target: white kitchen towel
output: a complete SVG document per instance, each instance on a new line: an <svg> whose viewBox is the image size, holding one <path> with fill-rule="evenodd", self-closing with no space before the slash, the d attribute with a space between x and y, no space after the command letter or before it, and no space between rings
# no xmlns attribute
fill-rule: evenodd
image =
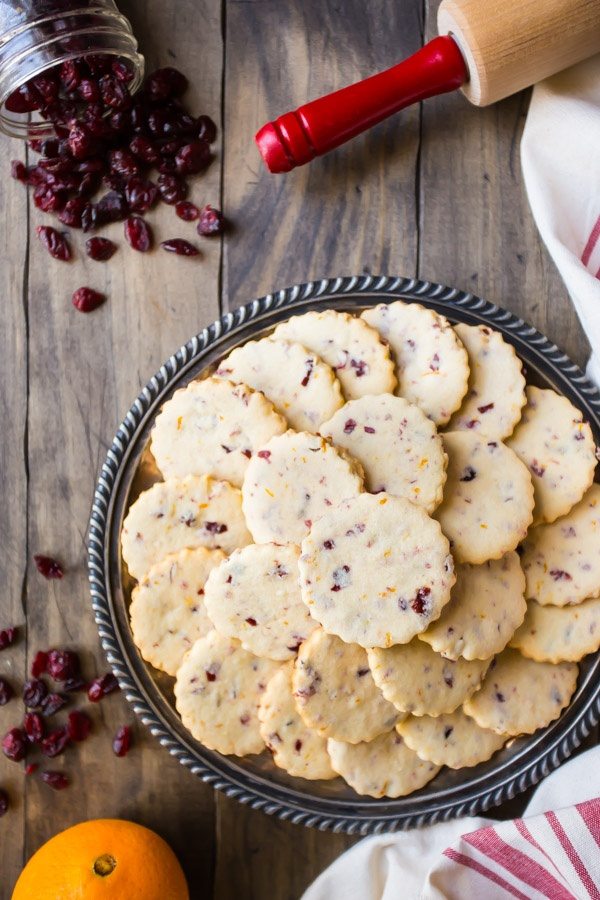
<svg viewBox="0 0 600 900"><path fill-rule="evenodd" d="M521 144L522 171L532 212L541 235L565 283L591 345L592 352L587 369L588 376L600 387L600 56L596 56L540 83L534 89Z"/></svg>
<svg viewBox="0 0 600 900"><path fill-rule="evenodd" d="M580 900L600 897L600 799L600 747L595 747L568 762L553 773L539 786L521 819L503 822L480 818L469 818L442 823L405 833L367 838L336 860L306 891L302 900L472 900L508 900L515 897L524 900Z"/></svg>

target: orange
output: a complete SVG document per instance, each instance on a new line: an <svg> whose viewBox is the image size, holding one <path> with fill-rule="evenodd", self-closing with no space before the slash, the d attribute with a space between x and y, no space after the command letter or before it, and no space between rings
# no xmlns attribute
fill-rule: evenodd
<svg viewBox="0 0 600 900"><path fill-rule="evenodd" d="M99 819L80 823L54 836L35 853L24 868L14 889L12 900L190 900L185 877L176 856L166 842L154 832L133 822L116 819Z"/></svg>

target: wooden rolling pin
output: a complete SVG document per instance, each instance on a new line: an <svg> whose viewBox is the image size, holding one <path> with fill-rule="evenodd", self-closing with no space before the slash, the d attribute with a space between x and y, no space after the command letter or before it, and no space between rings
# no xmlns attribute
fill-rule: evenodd
<svg viewBox="0 0 600 900"><path fill-rule="evenodd" d="M326 153L396 112L415 102L459 88L474 105L484 106L502 99L600 51L600 0L443 0L438 11L439 35L408 59L383 72L308 103L262 127L255 138L264 161L272 173L286 172Z"/></svg>

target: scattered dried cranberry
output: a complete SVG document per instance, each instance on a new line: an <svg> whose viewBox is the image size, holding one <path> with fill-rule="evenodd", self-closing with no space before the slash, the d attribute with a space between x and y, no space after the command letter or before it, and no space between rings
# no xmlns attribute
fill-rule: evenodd
<svg viewBox="0 0 600 900"><path fill-rule="evenodd" d="M123 149L118 149L110 152L109 157L110 170L114 173L123 176L130 176L137 175L140 170L139 162L133 154L129 150Z"/></svg>
<svg viewBox="0 0 600 900"><path fill-rule="evenodd" d="M72 651L52 649L48 652L47 667L47 672L53 680L60 682L64 682L71 678L78 676L80 671L80 666L79 659L76 653Z"/></svg>
<svg viewBox="0 0 600 900"><path fill-rule="evenodd" d="M91 702L99 702L103 697L119 688L118 682L113 673L108 673L104 675L93 679L88 688L88 697Z"/></svg>
<svg viewBox="0 0 600 900"><path fill-rule="evenodd" d="M122 726L117 732L113 741L113 750L116 756L123 757L127 755L131 745L131 730L129 726Z"/></svg>
<svg viewBox="0 0 600 900"><path fill-rule="evenodd" d="M14 692L10 684L4 678L0 677L0 706L4 706L11 700L14 695Z"/></svg>
<svg viewBox="0 0 600 900"><path fill-rule="evenodd" d="M69 735L72 741L80 742L86 739L90 732L92 724L90 717L84 712L79 710L75 710L69 713L67 727Z"/></svg>
<svg viewBox="0 0 600 900"><path fill-rule="evenodd" d="M61 564L56 560L50 557L38 554L35 554L33 558L38 571L47 579L62 579L64 572L64 570Z"/></svg>
<svg viewBox="0 0 600 900"><path fill-rule="evenodd" d="M197 228L198 234L205 236L213 236L220 235L224 230L226 221L222 213L218 209L214 209L211 205L207 205L201 210Z"/></svg>
<svg viewBox="0 0 600 900"><path fill-rule="evenodd" d="M82 160L88 157L95 155L100 148L97 138L93 135L88 126L83 124L75 123L71 128L69 132L69 147L72 155L75 159Z"/></svg>
<svg viewBox="0 0 600 900"><path fill-rule="evenodd" d="M103 304L107 299L105 295L86 286L82 286L75 291L72 296L72 304L80 311L86 313L92 312Z"/></svg>
<svg viewBox="0 0 600 900"><path fill-rule="evenodd" d="M45 716L49 717L53 715L61 709L67 704L67 699L61 693L49 693L42 703L42 711Z"/></svg>
<svg viewBox="0 0 600 900"><path fill-rule="evenodd" d="M16 636L16 628L12 627L8 628L0 631L0 651L5 649L13 644Z"/></svg>
<svg viewBox="0 0 600 900"><path fill-rule="evenodd" d="M200 214L200 210L196 205L189 201L178 201L175 205L175 212L179 218L185 221L194 221L198 219Z"/></svg>
<svg viewBox="0 0 600 900"><path fill-rule="evenodd" d="M157 162L159 158L159 154L153 141L141 135L136 135L129 144L130 151L145 163L151 165Z"/></svg>
<svg viewBox="0 0 600 900"><path fill-rule="evenodd" d="M26 775L29 776L33 774L38 770L39 766L39 764L35 763L30 763L26 765L24 770Z"/></svg>
<svg viewBox="0 0 600 900"><path fill-rule="evenodd" d="M185 256L197 256L201 252L195 246L186 240L177 238L161 242L160 246L166 251Z"/></svg>
<svg viewBox="0 0 600 900"><path fill-rule="evenodd" d="M0 817L4 816L7 812L9 808L9 801L7 793L2 789L0 789Z"/></svg>
<svg viewBox="0 0 600 900"><path fill-rule="evenodd" d="M63 772L46 770L41 773L41 777L43 781L55 790L61 790L69 786L69 781L67 777Z"/></svg>
<svg viewBox="0 0 600 900"><path fill-rule="evenodd" d="M25 113L37 110L41 104L41 99L31 84L25 84L12 93L5 102L6 109L15 113Z"/></svg>
<svg viewBox="0 0 600 900"><path fill-rule="evenodd" d="M11 163L11 177L24 183L26 183L27 179L27 170L23 162L19 160L12 160Z"/></svg>
<svg viewBox="0 0 600 900"><path fill-rule="evenodd" d="M200 115L196 120L196 132L198 138L204 140L210 144L215 141L217 132L216 125L210 117L206 115Z"/></svg>
<svg viewBox="0 0 600 900"><path fill-rule="evenodd" d="M48 653L44 651L38 651L32 663L31 672L32 677L37 678L47 671L48 659Z"/></svg>
<svg viewBox="0 0 600 900"><path fill-rule="evenodd" d="M151 249L153 241L153 234L151 228L143 219L138 216L131 216L126 219L124 229L126 239L132 248L140 252L146 252Z"/></svg>
<svg viewBox="0 0 600 900"><path fill-rule="evenodd" d="M147 78L143 90L145 95L154 102L162 101L179 96L184 93L188 85L188 80L181 72L174 68L170 67L165 67L154 72Z"/></svg>
<svg viewBox="0 0 600 900"><path fill-rule="evenodd" d="M178 173L184 175L196 174L205 169L211 161L212 155L208 143L201 140L197 140L181 147L176 154L175 161Z"/></svg>
<svg viewBox="0 0 600 900"><path fill-rule="evenodd" d="M170 205L174 205L178 202L184 199L187 194L187 183L182 179L173 174L161 174L158 179L158 186L163 202Z"/></svg>
<svg viewBox="0 0 600 900"><path fill-rule="evenodd" d="M118 80L126 84L132 80L134 76L134 72L127 64L120 60L116 60L112 62L111 69L112 72Z"/></svg>
<svg viewBox="0 0 600 900"><path fill-rule="evenodd" d="M157 201L159 197L159 191L157 186L152 182L139 177L133 176L126 181L125 188L125 197L129 207L132 212L144 213L150 209Z"/></svg>
<svg viewBox="0 0 600 900"><path fill-rule="evenodd" d="M30 709L34 709L39 708L49 692L47 686L41 679L32 679L25 682L22 693L23 701L26 707Z"/></svg>
<svg viewBox="0 0 600 900"><path fill-rule="evenodd" d="M91 237L86 242L86 252L89 257L96 261L107 261L113 256L117 249L117 245L112 241L106 238L98 237Z"/></svg>
<svg viewBox="0 0 600 900"><path fill-rule="evenodd" d="M71 259L71 251L66 237L55 229L48 226L36 226L36 232L41 242L52 257L62 261L67 261Z"/></svg>
<svg viewBox="0 0 600 900"><path fill-rule="evenodd" d="M39 713L31 712L27 712L24 717L23 722L23 728L30 743L38 743L44 738L44 723L42 718Z"/></svg>
<svg viewBox="0 0 600 900"><path fill-rule="evenodd" d="M40 746L42 753L49 758L53 758L63 753L71 741L68 729L66 725L54 730L45 738L41 741Z"/></svg>
<svg viewBox="0 0 600 900"><path fill-rule="evenodd" d="M2 749L6 757L11 760L17 762L23 759L27 752L27 738L25 732L21 729L16 727L9 730L2 740Z"/></svg>
<svg viewBox="0 0 600 900"><path fill-rule="evenodd" d="M123 220L127 217L128 211L127 202L124 195L119 190L113 190L102 197L95 206L96 218L94 225L100 225Z"/></svg>

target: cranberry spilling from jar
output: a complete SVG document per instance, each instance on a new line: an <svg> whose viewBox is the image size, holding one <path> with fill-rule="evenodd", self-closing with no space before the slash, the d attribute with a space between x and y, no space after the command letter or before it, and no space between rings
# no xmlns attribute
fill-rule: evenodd
<svg viewBox="0 0 600 900"><path fill-rule="evenodd" d="M73 651L53 649L48 652L47 659L46 670L52 679L58 682L64 682L79 675L80 669L80 663L77 654Z"/></svg>
<svg viewBox="0 0 600 900"><path fill-rule="evenodd" d="M55 790L62 790L69 786L69 782L68 778L63 772L46 770L41 773L42 780L48 785Z"/></svg>
<svg viewBox="0 0 600 900"><path fill-rule="evenodd" d="M131 746L131 730L129 726L123 726L118 729L113 741L113 750L116 756L123 757L127 755Z"/></svg>
<svg viewBox="0 0 600 900"><path fill-rule="evenodd" d="M91 702L98 702L106 696L119 688L118 682L113 673L108 673L104 675L93 679L88 688L88 697Z"/></svg>
<svg viewBox="0 0 600 900"><path fill-rule="evenodd" d="M27 736L24 731L20 728L15 727L8 731L2 740L1 744L4 755L9 759L16 762L20 761L26 756L28 748Z"/></svg>

